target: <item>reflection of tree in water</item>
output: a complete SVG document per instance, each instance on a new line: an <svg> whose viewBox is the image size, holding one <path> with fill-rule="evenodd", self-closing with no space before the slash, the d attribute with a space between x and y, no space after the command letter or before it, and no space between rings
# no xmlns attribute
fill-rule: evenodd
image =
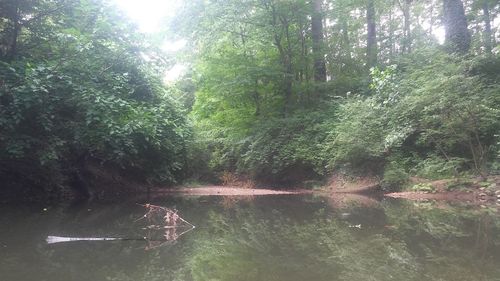
<svg viewBox="0 0 500 281"><path fill-rule="evenodd" d="M500 274L498 263L500 259L500 219L497 213L492 213L487 210L468 210L464 208L437 208L429 203L407 203L381 202L375 209L356 205L339 209L306 209L311 203L301 205L278 202L274 206L270 202L259 199L249 204L237 204L231 209L225 209L215 203L209 208L200 208L199 214L206 212L210 215L199 215L196 221L201 226L177 243L144 252L142 245L133 242L107 243L81 243L51 247L40 245L36 247L43 255L22 257L11 250L7 260L0 252L0 272L12 263L17 263L37 274L40 280L70 280L75 272L85 272L86 278L82 277L77 280L222 280L377 280L496 280ZM100 233L107 233L114 228L108 226L110 209L94 217L102 220L102 224L93 220L85 223L81 229L98 223L103 229L92 229ZM122 216L127 210L116 210L116 225L126 224L139 216L137 212L129 216ZM29 221L31 229L41 219L37 217ZM352 223L362 223L362 229L348 227ZM164 230L152 234L164 239ZM42 264L34 268L33 260ZM340 215L348 213L350 217L346 219ZM28 280L21 277L8 280ZM365 223L361 219L374 220ZM59 217L53 217L54 224Z"/></svg>
<svg viewBox="0 0 500 281"><path fill-rule="evenodd" d="M401 205L397 209L392 206L386 206L385 211L389 219L389 234L406 243L409 247L412 253L418 257L427 278L431 277L437 280L470 280L473 275L475 280L494 280L490 276L500 276L500 270L497 263L500 259L500 219L499 214L495 211L476 209L469 209L463 206L456 207L439 203L427 202L414 203L414 202L401 201ZM439 204L438 208L434 204Z"/></svg>
<svg viewBox="0 0 500 281"><path fill-rule="evenodd" d="M243 202L247 202L246 203L253 201L255 198L255 196L222 196L222 200L220 202L224 209L226 209L226 210L235 208Z"/></svg>
<svg viewBox="0 0 500 281"><path fill-rule="evenodd" d="M380 206L380 202L370 197L363 195L359 194L347 193L338 193L328 198L329 205L335 209L339 209L350 208L354 205L355 206L372 208Z"/></svg>
<svg viewBox="0 0 500 281"><path fill-rule="evenodd" d="M412 280L406 276L415 275L416 270L413 258L408 252L404 244L395 242L381 235L358 237L354 232L362 230L348 228L344 222L332 220L319 212L319 218L310 221L294 222L276 212L266 220L255 214L257 210L237 212L233 218L213 213L210 217L210 230L203 233L204 238L197 240L192 256L188 257L183 279L204 280L364 280Z"/></svg>
<svg viewBox="0 0 500 281"><path fill-rule="evenodd" d="M178 280L189 280L492 280L500 271L495 265L500 257L491 257L492 251L498 252L499 245L487 239L490 248L485 255L490 257L480 260L470 252L478 235L475 228L468 227L487 221L480 214L473 212L447 211L440 209L421 210L413 206L387 204L383 202L386 217L385 225L374 224L360 229L349 228L349 223L339 218L333 218L324 211L317 212L315 219L296 221L278 212L264 214L258 210L236 210L233 216L226 214L210 213L209 228L201 230L183 269L178 272ZM499 233L499 218L486 213L482 215L490 218L488 228L482 227L481 238L487 233ZM343 210L353 213L361 210ZM375 210L365 209L369 214ZM485 253L481 247L480 252Z"/></svg>

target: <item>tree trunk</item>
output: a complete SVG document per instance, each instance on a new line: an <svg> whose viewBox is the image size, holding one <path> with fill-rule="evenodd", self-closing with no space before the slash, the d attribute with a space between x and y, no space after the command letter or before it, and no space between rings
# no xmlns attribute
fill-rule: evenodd
<svg viewBox="0 0 500 281"><path fill-rule="evenodd" d="M7 42L5 50L4 59L5 61L9 62L13 60L17 53L18 46L18 40L19 34L21 30L20 15L19 5L19 1L14 1L8 12L8 17L10 21L10 30L7 31Z"/></svg>
<svg viewBox="0 0 500 281"><path fill-rule="evenodd" d="M374 0L368 0L367 3L367 52L366 50L367 56L367 64L368 68L375 66L377 62L377 49L376 34L375 11Z"/></svg>
<svg viewBox="0 0 500 281"><path fill-rule="evenodd" d="M284 64L286 68L285 87L285 102L284 109L285 117L289 113L291 105L292 94L293 78L293 72L292 61L293 57L292 50L292 46L290 38L290 25L287 18L282 17L281 22L284 28L285 33L286 45L286 58Z"/></svg>
<svg viewBox="0 0 500 281"><path fill-rule="evenodd" d="M403 16L404 23L403 30L402 53L411 53L412 38L411 35L411 15L410 11L411 5L412 0L403 0L403 3L401 0L397 0L398 5L403 14Z"/></svg>
<svg viewBox="0 0 500 281"><path fill-rule="evenodd" d="M314 61L314 80L318 82L326 82L326 68L323 49L323 35L322 12L322 0L313 0L312 3L313 7L313 11L311 19L311 29L313 45L312 47L313 51Z"/></svg>
<svg viewBox="0 0 500 281"><path fill-rule="evenodd" d="M483 1L482 6L483 14L483 18L485 27L484 34L484 45L486 53L490 54L492 51L492 42L491 38L492 33L491 28L491 22L489 8L488 1L484 0Z"/></svg>
<svg viewBox="0 0 500 281"><path fill-rule="evenodd" d="M346 57L349 61L352 59L351 52L350 40L349 35L348 24L346 19L344 17L342 20L342 31L343 43L343 47L346 53Z"/></svg>
<svg viewBox="0 0 500 281"><path fill-rule="evenodd" d="M17 53L18 46L18 39L21 28L21 27L18 20L14 24L12 39L9 49L7 53L6 59L8 62L12 61L15 57Z"/></svg>
<svg viewBox="0 0 500 281"><path fill-rule="evenodd" d="M445 43L452 52L465 53L469 50L471 42L471 36L469 32L463 4L461 0L443 0L443 20L445 28Z"/></svg>
<svg viewBox="0 0 500 281"><path fill-rule="evenodd" d="M412 43L411 30L411 25L410 10L411 0L405 0L403 9L404 21L404 35L405 39L404 46L406 53L411 53L412 47L411 48Z"/></svg>
<svg viewBox="0 0 500 281"><path fill-rule="evenodd" d="M395 1L393 0L393 1L390 7L389 14L389 46L389 56L391 63L394 57L395 48L394 39L394 30L393 15L393 11L395 3Z"/></svg>
<svg viewBox="0 0 500 281"><path fill-rule="evenodd" d="M433 36L433 28L435 23L434 10L434 6L432 2L429 8L430 10L430 21L429 32L429 36Z"/></svg>

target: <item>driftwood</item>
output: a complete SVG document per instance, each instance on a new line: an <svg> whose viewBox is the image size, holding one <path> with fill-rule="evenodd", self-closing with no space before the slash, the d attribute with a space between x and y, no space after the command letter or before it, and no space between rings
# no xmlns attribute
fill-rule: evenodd
<svg viewBox="0 0 500 281"><path fill-rule="evenodd" d="M177 210L150 204L140 205L146 208L147 212L134 222L145 220L149 224L141 229L147 230L146 236L139 238L106 237L72 237L50 236L46 237L46 243L51 244L64 242L85 241L115 241L119 240L124 241L145 241L148 243L145 249L148 250L163 246L175 242L179 237L195 228L195 226L179 216ZM183 232L177 233L177 229L180 229L183 228Z"/></svg>
<svg viewBox="0 0 500 281"><path fill-rule="evenodd" d="M68 237L52 236L48 236L45 241L49 244L51 244L63 242L84 241L103 241L124 240L132 240L130 239L119 238L101 237L82 237L84 238L78 237ZM135 239L133 240L137 240L139 239Z"/></svg>

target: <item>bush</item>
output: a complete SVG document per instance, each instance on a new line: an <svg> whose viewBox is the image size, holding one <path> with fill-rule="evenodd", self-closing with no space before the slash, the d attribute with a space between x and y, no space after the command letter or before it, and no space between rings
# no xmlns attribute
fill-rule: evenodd
<svg viewBox="0 0 500 281"><path fill-rule="evenodd" d="M448 159L445 159L439 156L432 155L427 158L421 161L412 169L412 173L419 177L430 179L437 179L450 178L458 176L460 171L462 171L467 160L465 159L456 157Z"/></svg>
<svg viewBox="0 0 500 281"><path fill-rule="evenodd" d="M332 117L324 113L306 112L297 112L291 117L274 117L254 123L248 131L244 132L240 126L238 130L231 130L214 124L214 120L203 120L198 123L208 124L198 128L198 132L207 140L206 148L211 154L210 167L215 174L221 174L226 171L231 172L263 182L290 184L319 178L326 173L327 155L323 146L330 126Z"/></svg>
<svg viewBox="0 0 500 281"><path fill-rule="evenodd" d="M23 31L30 35L19 38L19 53L14 61L0 61L0 179L19 183L23 186L34 186L43 191L56 191L68 185L80 185L91 177L87 174L90 163L102 169L112 169L139 181L154 183L172 184L182 179L187 140L191 133L180 106L171 98L159 75L166 66L145 60L142 56L146 49L143 38L128 24L114 25L120 19L102 3L98 1L91 5L87 3L76 3L66 8L72 9L73 15L62 20L54 20L49 17L37 22L48 33L31 33L28 27ZM37 46L35 54L22 48L23 44ZM85 13L86 9L99 11L99 17ZM100 21L94 26L81 26L82 22L91 22ZM155 50L147 50L148 55L155 56ZM123 37L116 34L129 34Z"/></svg>
<svg viewBox="0 0 500 281"><path fill-rule="evenodd" d="M417 184L413 186L412 186L411 190L417 192L421 192L432 193L436 192L436 190L431 184L425 183L419 183L421 184Z"/></svg>
<svg viewBox="0 0 500 281"><path fill-rule="evenodd" d="M348 96L340 108L339 113L340 119L330 137L329 151L333 153L333 158L330 164L333 168L340 165L346 165L352 170L358 170L375 173L381 173L386 158L391 155L391 150L397 150L414 129L405 122L395 122L394 117L391 113L391 109L400 101L400 95L397 83L396 66L390 66L383 71L376 68L372 70L373 81L371 88L373 93L368 96L356 95Z"/></svg>
<svg viewBox="0 0 500 281"><path fill-rule="evenodd" d="M391 166L387 168L386 168L384 172L383 179L381 183L381 187L384 191L388 191L393 192L402 190L403 186L408 182L409 176L405 171L403 168L395 166Z"/></svg>
<svg viewBox="0 0 500 281"><path fill-rule="evenodd" d="M254 178L264 181L288 183L293 183L316 179L325 174L325 168L327 161L326 155L322 146L327 136L326 129L329 120L327 116L320 114L310 112L301 114L297 113L292 117L276 119L272 119L267 122L257 125L254 130L252 136L248 138L246 147L240 161L237 162L238 172L251 175Z"/></svg>
<svg viewBox="0 0 500 281"><path fill-rule="evenodd" d="M435 50L422 50L401 60L398 66L390 66L383 70L372 69L371 93L367 95L354 95L344 100L339 113L340 119L330 137L329 149L334 157L330 167L349 166L353 169L363 169L367 166L382 167L394 153L402 153L413 163L420 162L412 172L420 176L432 178L449 177L466 170L479 174L487 173L488 169L496 169L494 163L498 153L498 132L500 128L500 94L500 84L497 76L491 74L499 67L500 57L491 57L487 60L478 58L470 59L445 54ZM387 171L387 178L395 178L402 173L395 171Z"/></svg>

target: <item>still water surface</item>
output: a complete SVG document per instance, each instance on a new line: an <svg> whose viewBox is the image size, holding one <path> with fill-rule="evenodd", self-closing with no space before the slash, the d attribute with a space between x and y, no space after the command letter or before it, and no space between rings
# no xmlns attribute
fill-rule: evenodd
<svg viewBox="0 0 500 281"><path fill-rule="evenodd" d="M0 281L39 281L162 280L286 281L345 280L500 280L500 215L497 209L447 205L442 203L419 203L397 200L375 200L364 198L352 201L345 198L334 200L320 197L288 195L246 198L228 197L183 197L155 200L155 204L178 209L182 217L196 225L195 229L180 236L177 240L165 243L139 240L145 236L151 236L142 229L144 222L133 222L144 214L144 208L131 202L90 204L75 206L50 207L45 211L41 207L0 206ZM48 235L79 237L123 237L140 239L127 241L88 241L47 244L45 240Z"/></svg>

